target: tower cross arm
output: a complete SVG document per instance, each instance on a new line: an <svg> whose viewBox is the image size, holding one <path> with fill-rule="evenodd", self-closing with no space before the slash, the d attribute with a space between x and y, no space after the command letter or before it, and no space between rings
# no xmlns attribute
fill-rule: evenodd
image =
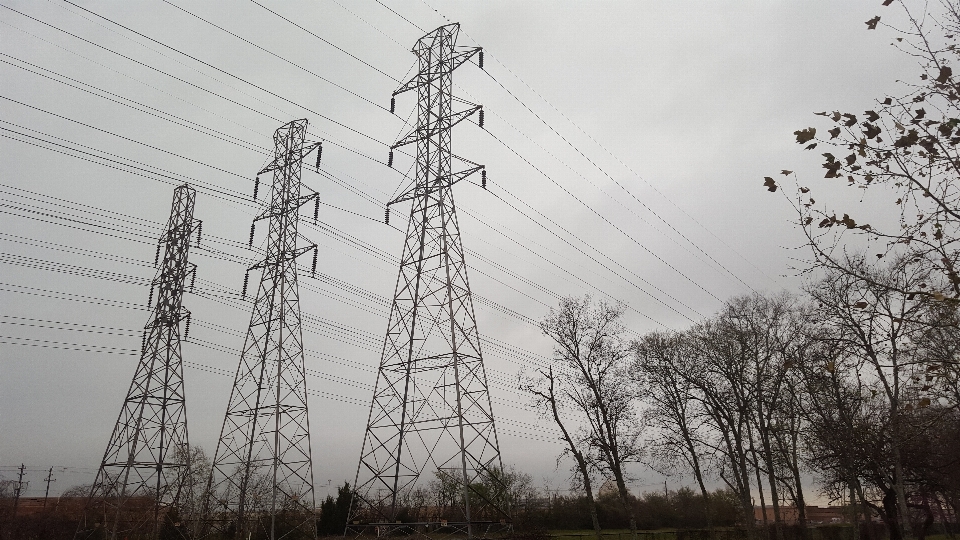
<svg viewBox="0 0 960 540"><path fill-rule="evenodd" d="M423 72L416 74L407 82L393 92L393 97L410 90L416 89L422 85L430 84L448 72L451 72L475 55L482 51L482 47L477 47L462 51L453 55L449 61L448 69L444 71L439 70L425 75Z"/></svg>
<svg viewBox="0 0 960 540"><path fill-rule="evenodd" d="M296 201L290 208L280 209L269 208L267 209L253 220L254 222L269 219L275 216L280 215L286 212L295 212L304 204L310 201L318 198L319 194L316 192L307 195L299 197Z"/></svg>
<svg viewBox="0 0 960 540"><path fill-rule="evenodd" d="M390 149L395 149L435 135L441 131L451 128L482 109L482 105L474 105L473 107L452 114L444 121L439 121L426 128L418 127L414 128L411 132L393 145Z"/></svg>
<svg viewBox="0 0 960 540"><path fill-rule="evenodd" d="M281 254L280 257L272 259L264 259L249 267L247 271L252 271L265 268L272 265L280 264L297 259L300 256L309 251L313 250L317 247L314 243L309 245L293 249Z"/></svg>
<svg viewBox="0 0 960 540"><path fill-rule="evenodd" d="M414 186L391 201L387 204L388 206L399 203L430 194L443 188L451 186L471 175L479 171L483 170L486 166L470 163L475 166L450 174L448 183L438 182L429 187ZM441 178L440 181L447 179Z"/></svg>
<svg viewBox="0 0 960 540"><path fill-rule="evenodd" d="M322 146L322 142L313 142L315 143L305 144L299 149L286 153L275 159L257 173L258 176L262 174L283 168L291 162L298 162L308 155L314 150Z"/></svg>

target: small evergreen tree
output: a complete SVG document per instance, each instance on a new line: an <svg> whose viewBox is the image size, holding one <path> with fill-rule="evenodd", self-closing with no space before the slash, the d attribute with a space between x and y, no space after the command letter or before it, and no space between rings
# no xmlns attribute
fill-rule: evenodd
<svg viewBox="0 0 960 540"><path fill-rule="evenodd" d="M328 495L321 505L320 510L320 517L317 524L318 536L341 536L344 534L354 491L349 482L345 482L343 486L338 487L337 498Z"/></svg>

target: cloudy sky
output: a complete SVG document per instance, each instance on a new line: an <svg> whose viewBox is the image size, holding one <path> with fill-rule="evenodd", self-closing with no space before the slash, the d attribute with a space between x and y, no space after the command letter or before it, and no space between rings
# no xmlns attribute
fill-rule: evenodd
<svg viewBox="0 0 960 540"><path fill-rule="evenodd" d="M800 239L787 201L762 189L763 176L794 169L802 182L820 186L816 156L801 154L790 133L813 123L812 111L840 109L863 110L917 70L891 46L892 29L867 30L863 22L876 15L895 23L899 12L872 1L551 2L403 0L118 1L0 0L0 337L0 475L10 479L20 462L28 465L29 495L42 495L45 470L55 467L53 492L92 480L137 361L156 240L167 218L173 186L188 181L198 189L195 217L204 220L204 244L192 252L202 293L184 297L195 321L184 349L190 440L213 454L249 316L248 304L218 300L238 293L255 252L244 249L254 206L231 195L252 195L254 175L267 161L275 128L292 119L308 118L310 138L324 141L323 174L304 172L304 184L321 195L320 225L304 224L301 232L320 247L318 279L302 279L314 466L318 493L354 476L402 244L405 209L395 210L390 227L382 223L384 203L402 188L411 157L398 154L395 168L385 167L388 145L404 133L415 95L399 96L396 116L389 113L390 94L414 67L413 44L424 33L450 21L462 23L459 45L485 47L485 72L470 64L455 72L455 95L486 107L486 129L464 122L453 133L453 153L488 166L489 191L472 182L456 185L455 193L480 332L499 343L484 350L504 461L532 474L538 485L567 488L570 464L553 462L561 447L516 389L517 376L545 362L552 349L534 325L562 295L586 295L624 302L630 335L687 326L714 312L730 296L757 291L796 290ZM637 465L633 489L661 486L665 477ZM692 480L674 475L673 487Z"/></svg>

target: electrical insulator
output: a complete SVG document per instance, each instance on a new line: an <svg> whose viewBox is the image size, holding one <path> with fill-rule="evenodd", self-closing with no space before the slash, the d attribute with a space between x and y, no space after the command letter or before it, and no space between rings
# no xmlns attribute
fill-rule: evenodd
<svg viewBox="0 0 960 540"><path fill-rule="evenodd" d="M197 246L199 247L202 235L202 220L198 220L197 235Z"/></svg>
<svg viewBox="0 0 960 540"><path fill-rule="evenodd" d="M155 255L155 260L154 265L156 266L158 263L161 246L162 245L158 243Z"/></svg>
<svg viewBox="0 0 960 540"><path fill-rule="evenodd" d="M148 309L152 306L152 302L154 290L153 284L150 289L148 300Z"/></svg>
<svg viewBox="0 0 960 540"><path fill-rule="evenodd" d="M479 127L482 128L484 127L484 110L480 108L479 115Z"/></svg>
<svg viewBox="0 0 960 540"><path fill-rule="evenodd" d="M314 250L312 262L312 268L311 273L312 277L316 278L316 270L318 254L318 250L316 246L314 246Z"/></svg>
<svg viewBox="0 0 960 540"><path fill-rule="evenodd" d="M487 189L487 176L486 171L484 168L481 172L481 184L483 189Z"/></svg>
<svg viewBox="0 0 960 540"><path fill-rule="evenodd" d="M251 228L249 238L249 247L253 248L252 247L255 231L255 225L256 221L251 224Z"/></svg>
<svg viewBox="0 0 960 540"><path fill-rule="evenodd" d="M141 353L142 355L145 351L146 347L147 333L148 332L144 331L142 337L142 341Z"/></svg>
<svg viewBox="0 0 960 540"><path fill-rule="evenodd" d="M315 169L319 170L322 154L322 145L318 145L317 150L317 156Z"/></svg>
<svg viewBox="0 0 960 540"><path fill-rule="evenodd" d="M483 52L482 48L479 52L479 56L478 63L480 69L483 69L484 66L483 57L484 59Z"/></svg>
<svg viewBox="0 0 960 540"><path fill-rule="evenodd" d="M385 210L385 224L389 225L390 211L389 205Z"/></svg>
<svg viewBox="0 0 960 540"><path fill-rule="evenodd" d="M248 286L249 274L249 272L246 272L244 280L242 290L242 298L245 298Z"/></svg>
<svg viewBox="0 0 960 540"><path fill-rule="evenodd" d="M259 176L257 176L255 180L255 184L253 194L253 200L255 201L257 200L259 184Z"/></svg>
<svg viewBox="0 0 960 540"><path fill-rule="evenodd" d="M388 167L393 167L393 163L394 153L392 149L389 153L388 158Z"/></svg>
<svg viewBox="0 0 960 540"><path fill-rule="evenodd" d="M390 108L390 112L391 114L395 113L395 97L391 97Z"/></svg>
<svg viewBox="0 0 960 540"><path fill-rule="evenodd" d="M190 286L190 287L191 292L194 288L196 277L196 267L194 267L192 274Z"/></svg>
<svg viewBox="0 0 960 540"><path fill-rule="evenodd" d="M318 220L319 206L319 198L318 194L315 198L315 204L313 220L314 220L314 224L316 225Z"/></svg>
<svg viewBox="0 0 960 540"><path fill-rule="evenodd" d="M184 336L184 341L188 338L191 320L191 315L188 315L186 319L185 329Z"/></svg>

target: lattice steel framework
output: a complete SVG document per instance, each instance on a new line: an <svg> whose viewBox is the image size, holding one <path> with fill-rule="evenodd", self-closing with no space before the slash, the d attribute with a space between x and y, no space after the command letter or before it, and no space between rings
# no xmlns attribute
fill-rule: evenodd
<svg viewBox="0 0 960 540"><path fill-rule="evenodd" d="M219 533L230 538L266 537L271 538L315 537L313 475L296 258L314 249L314 268L316 263L316 245L297 248L298 238L299 208L308 201L317 199L317 193L301 196L302 159L316 148L319 152L320 143L305 143L307 119L287 123L274 133L275 155L273 162L257 174L274 173L269 206L253 221L268 220L269 224L265 258L247 271L262 270L251 318L213 463L206 515Z"/></svg>
<svg viewBox="0 0 960 540"><path fill-rule="evenodd" d="M196 191L185 184L176 188L166 231L157 247L157 259L163 247L164 256L150 290L150 306L156 290L156 303L143 333L141 357L108 444L90 495L86 519L79 536L103 527L108 538L124 537L131 533L159 535L162 508L177 505L182 485L182 474L189 465L188 441L181 344L181 322L189 332L189 312L181 304L188 276L195 276L196 266L188 262L188 253L193 232L200 234L200 222L193 219Z"/></svg>
<svg viewBox="0 0 960 540"><path fill-rule="evenodd" d="M481 108L471 103L462 111L453 112L452 72L481 50L477 48L457 49L458 23L438 28L420 39L413 50L419 60L419 72L393 95L416 89L418 93L418 121L416 127L391 148L416 144L415 178L412 187L388 204L412 201L400 268L355 484L357 492L347 525L347 534L485 535L510 529L508 497L502 482L502 465L452 190L454 184L484 167L457 157L468 165L463 171L452 171L451 128ZM440 500L426 500L424 487L432 481L439 487Z"/></svg>

